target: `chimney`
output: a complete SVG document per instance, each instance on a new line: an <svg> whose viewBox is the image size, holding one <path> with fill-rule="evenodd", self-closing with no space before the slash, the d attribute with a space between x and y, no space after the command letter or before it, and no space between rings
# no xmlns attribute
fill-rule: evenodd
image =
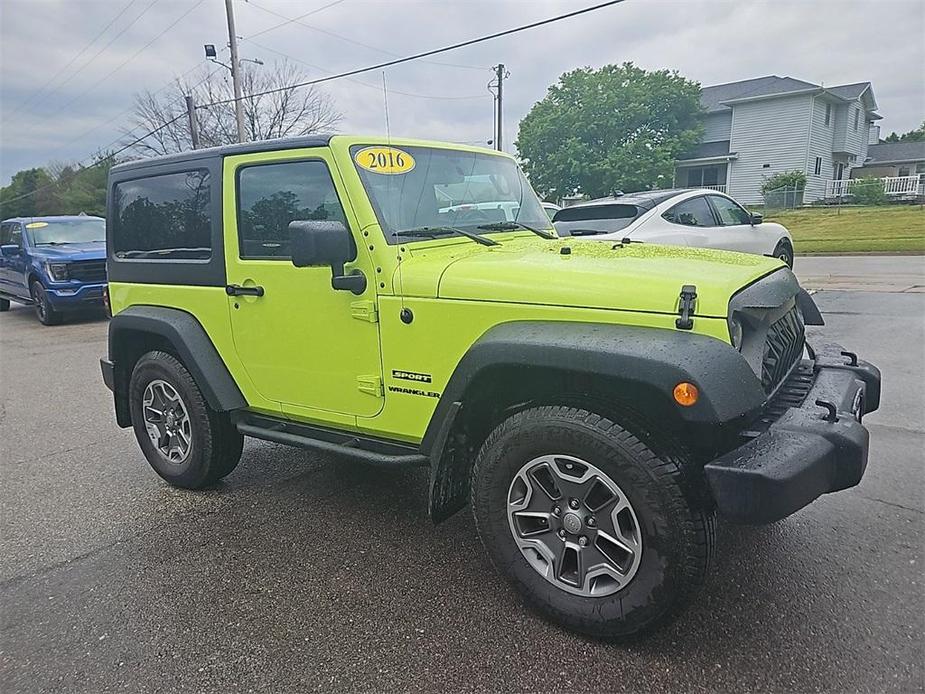
<svg viewBox="0 0 925 694"><path fill-rule="evenodd" d="M880 140L880 126L872 123L869 129L868 144L878 144Z"/></svg>

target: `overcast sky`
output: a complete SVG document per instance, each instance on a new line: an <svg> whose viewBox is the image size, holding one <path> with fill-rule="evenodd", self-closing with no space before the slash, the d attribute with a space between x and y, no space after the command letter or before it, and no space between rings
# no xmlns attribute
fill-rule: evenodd
<svg viewBox="0 0 925 694"><path fill-rule="evenodd" d="M492 137L492 100L486 89L490 66L503 62L511 74L505 85L505 149L512 151L519 121L561 73L579 67L631 61L647 69L670 68L705 85L775 74L827 85L871 81L881 111L883 132L913 130L925 117L925 4L922 0L822 0L754 2L743 0L631 0L596 12L432 58L387 70L391 134L458 141L484 142ZM227 44L223 0L0 0L0 184L6 184L14 171L58 160L79 160L119 139L135 91L160 89L174 77L203 65L203 43ZM381 0L343 0L302 20L314 29L294 23L248 38L284 21L270 11L292 19L333 0L235 0L241 55L271 63L283 54L303 63L312 77L350 69L493 32L594 4L594 0ZM343 115L342 132L382 133L385 127L380 73L369 73L353 81L340 80L324 86Z"/></svg>

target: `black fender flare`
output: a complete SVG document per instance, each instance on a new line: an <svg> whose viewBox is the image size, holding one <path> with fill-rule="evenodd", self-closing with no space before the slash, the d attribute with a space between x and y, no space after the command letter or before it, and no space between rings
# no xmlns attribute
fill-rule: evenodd
<svg viewBox="0 0 925 694"><path fill-rule="evenodd" d="M468 470L454 469L454 463L443 454L453 420L465 407L467 390L478 378L493 369L508 367L526 367L541 377L545 368L604 378L657 390L670 399L675 385L684 381L694 383L700 391L699 401L691 407L675 406L679 419L692 424L720 425L754 413L764 404L766 397L759 379L741 354L729 344L714 338L685 331L607 324L543 321L525 321L500 324L488 330L473 344L460 361L448 382L422 440L420 451L431 458L431 514L436 522L457 511L463 476Z"/></svg>
<svg viewBox="0 0 925 694"><path fill-rule="evenodd" d="M210 407L217 411L228 411L247 407L247 402L203 326L193 315L179 309L144 305L130 307L113 316L110 321L108 339L109 359L112 365L112 377L117 419L121 426L130 426L131 422L128 416L128 386L134 362L129 363L132 346L140 335L152 335L169 344L189 371Z"/></svg>

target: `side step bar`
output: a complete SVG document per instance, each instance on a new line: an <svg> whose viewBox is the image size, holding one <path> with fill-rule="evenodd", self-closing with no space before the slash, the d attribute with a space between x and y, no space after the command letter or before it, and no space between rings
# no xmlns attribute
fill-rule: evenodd
<svg viewBox="0 0 925 694"><path fill-rule="evenodd" d="M417 446L387 441L354 433L349 433L247 412L239 412L232 415L236 427L242 434L269 441L322 452L338 454L372 465L392 467L405 466L427 466L430 458L420 453Z"/></svg>

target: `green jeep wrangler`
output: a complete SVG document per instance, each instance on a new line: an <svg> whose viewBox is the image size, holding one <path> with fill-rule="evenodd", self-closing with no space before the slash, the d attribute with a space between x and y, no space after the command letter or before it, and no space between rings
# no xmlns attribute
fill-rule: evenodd
<svg viewBox="0 0 925 694"><path fill-rule="evenodd" d="M693 598L706 577L713 547L715 512L735 523L770 523L790 515L823 494L857 485L867 465L868 433L859 420L880 404L879 370L836 345L812 348L804 342L804 324L822 324L814 303L780 261L758 256L634 243L575 243L556 237L536 195L510 155L446 143L336 135L242 144L122 164L112 169L109 185L108 278L112 313L103 378L113 392L117 423L133 429L149 465L170 484L194 490L215 483L236 468L246 436L347 456L377 466L426 466L430 472L430 515L438 523L470 502L481 538L496 566L544 614L570 629L604 638L630 637L665 623Z"/></svg>

